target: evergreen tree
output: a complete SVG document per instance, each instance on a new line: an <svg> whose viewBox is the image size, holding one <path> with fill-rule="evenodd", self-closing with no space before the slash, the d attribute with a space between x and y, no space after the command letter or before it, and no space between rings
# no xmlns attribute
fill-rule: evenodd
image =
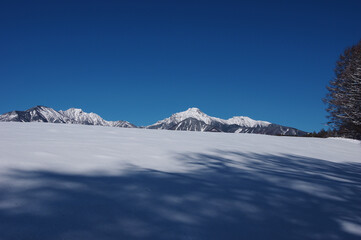
<svg viewBox="0 0 361 240"><path fill-rule="evenodd" d="M358 44L346 49L337 62L335 70L335 79L331 81L327 87L328 91L329 91L324 101L327 105L326 109L329 114L329 123L331 127L337 130L341 134L345 136L361 139L361 40Z"/></svg>

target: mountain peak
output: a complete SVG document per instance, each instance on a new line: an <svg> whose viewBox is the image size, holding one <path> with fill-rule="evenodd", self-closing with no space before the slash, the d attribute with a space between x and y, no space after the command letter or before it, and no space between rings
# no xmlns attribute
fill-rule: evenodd
<svg viewBox="0 0 361 240"><path fill-rule="evenodd" d="M190 107L192 108L189 108L185 111L179 112L172 115L168 118L162 120L148 127L152 127L154 125L162 124L169 125L173 125L183 121L184 120L190 118L197 119L195 120L201 121L207 124L209 124L212 122L213 118L209 116L204 113L199 109L195 107Z"/></svg>
<svg viewBox="0 0 361 240"><path fill-rule="evenodd" d="M38 110L41 109L39 110L44 109L49 109L51 108L42 105L37 105L37 106L27 109L26 111Z"/></svg>
<svg viewBox="0 0 361 240"><path fill-rule="evenodd" d="M209 116L201 111L199 108L193 107L191 108L189 108L185 111L176 113L172 115L172 116L176 118L180 121L184 120L185 119L191 117L200 120L208 122L209 118Z"/></svg>
<svg viewBox="0 0 361 240"><path fill-rule="evenodd" d="M202 113L202 112L199 108L193 107L189 108L184 112L189 112Z"/></svg>

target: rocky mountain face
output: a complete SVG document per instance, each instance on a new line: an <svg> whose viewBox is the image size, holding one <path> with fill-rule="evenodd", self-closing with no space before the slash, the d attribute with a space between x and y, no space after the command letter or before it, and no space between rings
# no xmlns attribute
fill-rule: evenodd
<svg viewBox="0 0 361 240"><path fill-rule="evenodd" d="M126 121L107 121L103 119L98 115L94 113L87 113L79 109L75 108L71 108L65 111L56 111L51 108L43 106L37 106L24 111L14 111L10 112L0 115L0 121L11 122L41 122L58 123L75 124L94 125L105 126L118 127L135 128L136 126Z"/></svg>
<svg viewBox="0 0 361 240"><path fill-rule="evenodd" d="M197 108L189 108L188 110L174 114L170 117L163 120L159 121L152 125L145 127L149 129L166 129L171 130L194 131L220 132L237 133L249 133L273 135L300 136L305 135L306 132L293 128L271 123L270 122L254 120L248 117L240 116L234 117L227 120L209 116L201 111Z"/></svg>

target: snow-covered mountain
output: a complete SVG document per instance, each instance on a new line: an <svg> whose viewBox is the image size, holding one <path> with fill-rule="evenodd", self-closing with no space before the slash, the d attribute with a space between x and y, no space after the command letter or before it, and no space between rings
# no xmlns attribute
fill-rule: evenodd
<svg viewBox="0 0 361 240"><path fill-rule="evenodd" d="M235 117L225 120L218 118L209 116L201 111L200 109L196 108L189 108L188 110L181 112L173 114L171 117L167 118L147 127L148 128L154 128L154 127L162 129L168 129L169 124L172 126L181 122L187 119L192 118L196 120L201 121L208 125L211 125L215 123L227 124L228 125L233 125L233 124L245 127L249 127L266 126L270 125L271 123L264 121L257 121L250 118L241 116Z"/></svg>
<svg viewBox="0 0 361 240"><path fill-rule="evenodd" d="M253 133L273 135L278 135L301 136L307 133L306 132L293 128L270 123L271 122L254 120L248 117L242 116L237 116L226 120L209 116L197 108L190 108L183 112L176 113L171 116L152 125L145 127L149 129L165 129L172 130L195 131L227 132L234 133Z"/></svg>
<svg viewBox="0 0 361 240"><path fill-rule="evenodd" d="M51 108L46 107L42 106L37 106L24 111L14 111L6 113L2 115L0 115L0 121L11 122L41 122L62 123L70 123L71 121L70 119L58 112Z"/></svg>
<svg viewBox="0 0 361 240"><path fill-rule="evenodd" d="M306 134L306 132L293 128L270 123L271 122L254 120L248 117L242 116L237 116L226 120L210 116L204 113L199 108L190 108L183 112L176 113L169 117L144 128L153 129L162 129L188 131L217 132L238 133L251 133L273 135L301 136ZM13 111L0 115L0 121L7 122L39 122L62 123L75 124L94 125L116 127L135 128L136 126L126 121L106 121L98 115L94 113L86 113L81 109L75 108L71 108L65 111L56 111L51 108L43 106L37 106L24 111Z"/></svg>
<svg viewBox="0 0 361 240"><path fill-rule="evenodd" d="M136 126L126 121L107 121L103 119L98 115L94 113L87 113L80 109L75 108L71 108L65 111L56 111L51 108L43 106L37 106L24 111L14 111L6 113L0 116L0 121L7 122L38 122L61 123L79 124L92 125L133 128Z"/></svg>
<svg viewBox="0 0 361 240"><path fill-rule="evenodd" d="M118 121L107 121L109 125L109 126L114 127L132 128L137 128L137 126L133 124L129 123L131 122L125 121L120 120Z"/></svg>
<svg viewBox="0 0 361 240"><path fill-rule="evenodd" d="M82 110L82 109L75 108L71 108L65 111L60 110L59 113L68 118L71 119L72 123L80 124L93 125L109 126L108 122L103 119L98 115L94 113L87 113Z"/></svg>

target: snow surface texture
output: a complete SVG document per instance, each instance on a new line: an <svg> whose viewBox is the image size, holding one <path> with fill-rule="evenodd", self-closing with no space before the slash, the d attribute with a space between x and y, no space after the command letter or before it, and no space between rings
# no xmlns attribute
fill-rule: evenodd
<svg viewBox="0 0 361 240"><path fill-rule="evenodd" d="M129 128L107 128L94 126L34 123L1 123L0 128L0 240L21 239L111 240L116 239L298 239L361 239L361 145L359 141L347 141L332 139L282 137L252 134L239 134L163 131Z"/></svg>

